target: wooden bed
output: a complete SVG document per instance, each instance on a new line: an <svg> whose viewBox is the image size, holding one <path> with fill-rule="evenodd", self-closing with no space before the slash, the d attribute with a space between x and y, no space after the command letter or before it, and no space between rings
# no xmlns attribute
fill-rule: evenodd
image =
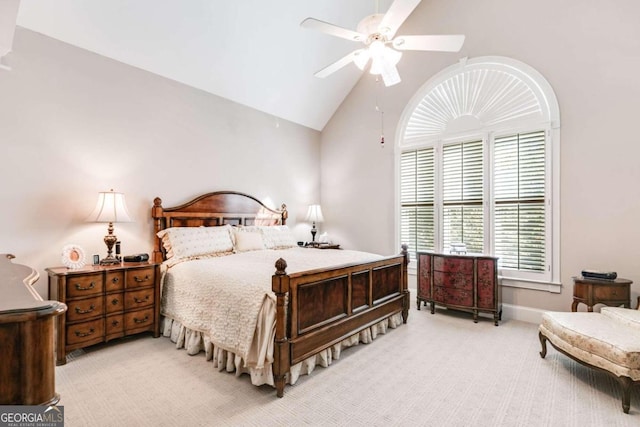
<svg viewBox="0 0 640 427"><path fill-rule="evenodd" d="M276 317L273 371L275 385L278 398L283 396L287 373L292 366L391 316L401 313L404 324L407 320L409 307L409 293L407 287L407 266L409 261L407 247L403 246L402 254L366 263L343 265L330 268L287 274L287 261L281 258L276 261L271 283L276 297ZM180 206L164 208L160 198L155 198L152 213L155 233L170 227L188 227L234 225L253 225L262 221L273 219L275 223L285 225L288 215L285 204L278 210L270 209L253 196L233 191L219 191L202 195ZM164 249L160 238L156 237L153 255L154 262L162 262L165 258ZM318 306L317 300L325 301L322 306Z"/></svg>

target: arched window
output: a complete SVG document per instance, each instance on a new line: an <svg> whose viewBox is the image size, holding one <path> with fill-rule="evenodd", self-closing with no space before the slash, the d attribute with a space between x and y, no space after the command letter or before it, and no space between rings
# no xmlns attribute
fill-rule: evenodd
<svg viewBox="0 0 640 427"><path fill-rule="evenodd" d="M465 248L470 253L484 253L499 257L500 274L505 285L559 292L559 109L553 89L540 73L524 63L506 57L480 57L469 60L465 59L441 71L420 88L405 109L399 125L397 139L398 241L409 244L412 251L432 251L448 253L453 249Z"/></svg>

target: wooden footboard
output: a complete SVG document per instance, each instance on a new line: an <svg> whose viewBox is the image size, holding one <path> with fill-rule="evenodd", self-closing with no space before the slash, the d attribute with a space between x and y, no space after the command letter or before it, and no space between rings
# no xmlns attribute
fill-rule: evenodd
<svg viewBox="0 0 640 427"><path fill-rule="evenodd" d="M278 398L283 396L286 374L291 366L397 313L402 313L403 323L407 321L409 305L409 292L407 286L407 266L409 261L407 248L404 244L402 254L371 262L291 274L286 273L286 261L280 258L276 263L276 272L272 278L272 289L277 298L276 331L273 370Z"/></svg>

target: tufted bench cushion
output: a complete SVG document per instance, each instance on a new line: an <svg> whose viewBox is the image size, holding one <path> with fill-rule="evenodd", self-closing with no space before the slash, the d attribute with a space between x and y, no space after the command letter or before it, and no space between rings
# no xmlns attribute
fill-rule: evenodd
<svg viewBox="0 0 640 427"><path fill-rule="evenodd" d="M640 296L638 302L638 310L616 307L603 307L600 313L586 312L544 312L539 329L539 336L542 347L540 355L543 359L547 352L546 342L549 341L557 350L582 363L593 368L605 371L617 379L622 389L622 406L625 413L630 411L630 389L635 384L640 384Z"/></svg>
<svg viewBox="0 0 640 427"><path fill-rule="evenodd" d="M578 312L547 312L543 314L542 322L539 329L553 345L582 361L610 372L616 376L626 376L635 381L640 380L640 311L621 308L604 307L600 313Z"/></svg>

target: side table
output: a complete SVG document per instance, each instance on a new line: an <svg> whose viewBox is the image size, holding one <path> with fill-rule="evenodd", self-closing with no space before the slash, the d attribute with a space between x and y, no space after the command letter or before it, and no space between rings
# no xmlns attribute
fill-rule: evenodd
<svg viewBox="0 0 640 427"><path fill-rule="evenodd" d="M613 280L598 280L579 276L573 278L574 283L573 290L573 301L571 311L576 312L579 303L585 303L589 312L593 312L593 306L597 304L603 304L609 306L618 306L622 305L627 308L631 308L630 301L630 286L633 282L631 280L620 278Z"/></svg>

